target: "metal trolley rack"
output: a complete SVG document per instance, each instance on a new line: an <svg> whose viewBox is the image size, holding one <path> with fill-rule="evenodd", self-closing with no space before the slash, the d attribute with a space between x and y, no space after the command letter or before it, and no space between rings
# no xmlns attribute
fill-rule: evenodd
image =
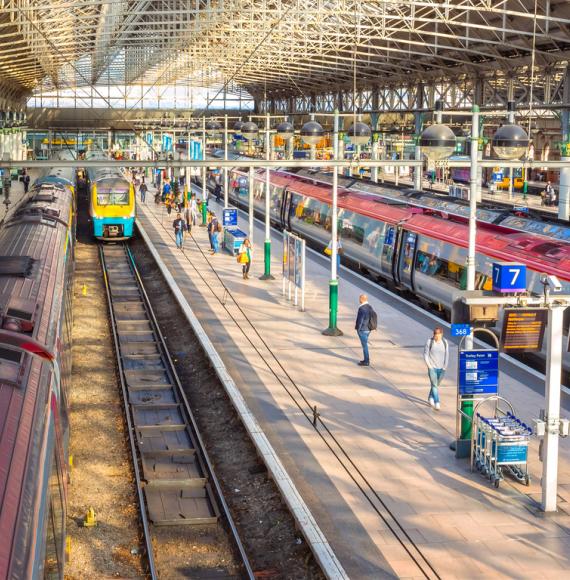
<svg viewBox="0 0 570 580"><path fill-rule="evenodd" d="M530 485L530 478L528 472L528 448L533 429L515 416L513 408L504 398L496 396L481 401L477 406L490 400L495 401L495 411L492 417L486 417L475 411L474 428L472 434L472 445L471 468L475 467L479 471L489 477L490 481L498 488L505 472L521 483ZM501 411L498 405L499 400L504 401L510 409L505 414Z"/></svg>

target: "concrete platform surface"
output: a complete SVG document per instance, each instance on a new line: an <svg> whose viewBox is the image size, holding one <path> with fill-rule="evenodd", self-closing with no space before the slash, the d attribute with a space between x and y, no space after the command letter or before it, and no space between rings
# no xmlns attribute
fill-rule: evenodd
<svg viewBox="0 0 570 580"><path fill-rule="evenodd" d="M541 463L538 458L538 441L532 440L530 453L531 485L527 488L507 478L497 490L479 473L471 473L466 460L456 460L449 447L455 432L457 346L452 343L451 362L442 390L442 410L438 414L427 405L428 379L422 356L423 347L437 321L430 315L342 267L340 286L339 326L345 333L340 338L321 335L328 322L329 258L308 250L306 312L301 312L281 295L281 233L272 233L272 282L257 279L263 272L263 228L258 222L253 230L254 256L250 280L244 280L235 258L226 253L210 256L206 228L194 227L183 252L175 248L172 226L174 215L168 216L162 206L155 206L150 192L146 204L139 204L138 218L213 342L233 378L271 441L348 574L355 579L394 577L425 578L558 578L570 575L570 451L568 440L561 441L559 490L560 512L545 518L536 509L540 496ZM501 394L512 402L518 415L529 422L544 405L544 386L539 377L503 359L501 363ZM353 326L359 296L364 291L379 315L379 330L371 336L371 368L356 366L362 352ZM311 409L315 404L329 431L313 429ZM240 215L240 228L247 231L247 219ZM563 393L563 408L569 409L569 397ZM221 216L221 208L211 201L211 207Z"/></svg>

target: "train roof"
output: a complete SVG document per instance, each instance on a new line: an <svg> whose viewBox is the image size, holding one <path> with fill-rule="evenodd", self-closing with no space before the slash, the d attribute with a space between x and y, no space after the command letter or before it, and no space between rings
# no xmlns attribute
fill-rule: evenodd
<svg viewBox="0 0 570 580"><path fill-rule="evenodd" d="M510 261L523 261L533 270L550 273L570 282L570 243L559 240L554 240L539 234L531 233L501 231L482 222L477 229L477 250L499 260ZM464 223L445 219L441 217L418 212L406 205L391 205L381 197L361 192L339 188L338 206L357 213L392 224L402 223L411 231L463 247L468 246L468 225ZM272 182L283 187L288 186L291 190L326 203L331 203L331 191L328 185L312 182L287 172L274 172Z"/></svg>
<svg viewBox="0 0 570 580"><path fill-rule="evenodd" d="M54 187L32 188L27 196L11 210L0 229L0 325L33 338L53 352L55 348L55 322L59 319L62 306L64 251L73 241L67 237L70 225L73 195L69 189ZM22 539L15 535L18 521L33 521L34 498L21 492L31 463L38 460L38 451L32 444L44 427L45 408L50 402L46 392L40 392L41 380L49 370L37 359L10 349L7 345L0 344L0 538L0 577L7 577L14 546L23 554L27 548Z"/></svg>

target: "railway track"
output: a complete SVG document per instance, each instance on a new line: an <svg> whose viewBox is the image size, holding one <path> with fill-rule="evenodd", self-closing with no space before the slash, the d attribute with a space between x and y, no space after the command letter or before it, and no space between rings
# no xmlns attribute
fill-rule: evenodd
<svg viewBox="0 0 570 580"><path fill-rule="evenodd" d="M170 566L180 572L180 562L186 563L192 549L192 541L183 541L172 550L172 537L179 533L183 539L189 527L222 526L229 530L233 551L239 570L227 577L255 577L207 454L140 277L133 257L127 244L99 246L130 442L149 574L152 579L176 573ZM164 543L168 558L161 558L161 548Z"/></svg>

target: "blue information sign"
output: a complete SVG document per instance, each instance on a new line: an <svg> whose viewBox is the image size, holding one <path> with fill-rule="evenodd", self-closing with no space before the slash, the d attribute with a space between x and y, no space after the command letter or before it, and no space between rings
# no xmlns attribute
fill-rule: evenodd
<svg viewBox="0 0 570 580"><path fill-rule="evenodd" d="M456 337L468 336L471 332L471 326L468 324L452 324L451 327L451 336Z"/></svg>
<svg viewBox="0 0 570 580"><path fill-rule="evenodd" d="M502 293L513 292L522 292L526 290L526 265L506 262L493 263L493 291Z"/></svg>
<svg viewBox="0 0 570 580"><path fill-rule="evenodd" d="M503 173L501 172L493 172L492 175L492 181L496 183L504 181L503 180Z"/></svg>
<svg viewBox="0 0 570 580"><path fill-rule="evenodd" d="M223 226L228 227L237 226L238 222L238 214L237 209L223 209Z"/></svg>
<svg viewBox="0 0 570 580"><path fill-rule="evenodd" d="M459 359L459 384L458 386L460 395L488 395L497 394L498 390L498 351L494 350L472 350L470 351L461 351Z"/></svg>

